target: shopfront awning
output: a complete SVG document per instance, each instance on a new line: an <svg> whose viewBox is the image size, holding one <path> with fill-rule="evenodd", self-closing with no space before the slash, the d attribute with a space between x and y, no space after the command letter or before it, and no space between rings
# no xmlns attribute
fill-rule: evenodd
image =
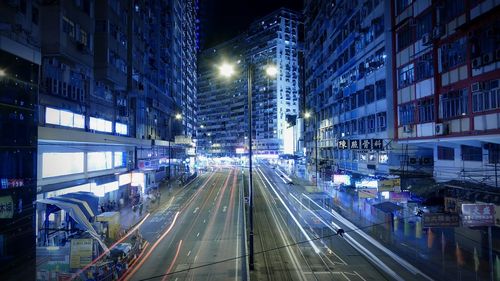
<svg viewBox="0 0 500 281"><path fill-rule="evenodd" d="M390 213L401 210L404 208L400 206L391 202L384 202L382 203L374 204L373 207L380 210L385 213Z"/></svg>
<svg viewBox="0 0 500 281"><path fill-rule="evenodd" d="M57 207L62 210L66 211L70 216L94 238L95 238L104 250L107 251L108 249L92 225L90 221L94 219L94 214L91 207L89 205L85 200L72 198L67 196L59 196L50 198L37 200L37 203L41 204L52 205Z"/></svg>

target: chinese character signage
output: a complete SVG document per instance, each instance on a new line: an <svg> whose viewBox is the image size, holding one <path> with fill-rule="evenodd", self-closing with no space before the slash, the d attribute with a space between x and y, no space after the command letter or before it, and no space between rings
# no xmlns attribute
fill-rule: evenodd
<svg viewBox="0 0 500 281"><path fill-rule="evenodd" d="M427 228L434 227L458 227L459 225L459 216L458 214L436 213L424 213L422 218L423 226L423 227Z"/></svg>
<svg viewBox="0 0 500 281"><path fill-rule="evenodd" d="M384 147L383 143L383 139L372 139L372 149L375 150L382 150Z"/></svg>
<svg viewBox="0 0 500 281"><path fill-rule="evenodd" d="M358 150L383 150L384 148L384 144L383 139L352 139L348 140L344 139L339 139L337 142L337 148L345 150L345 149Z"/></svg>
<svg viewBox="0 0 500 281"><path fill-rule="evenodd" d="M478 226L493 226L495 223L495 204L462 204L462 220L463 226L473 227Z"/></svg>
<svg viewBox="0 0 500 281"><path fill-rule="evenodd" d="M372 143L371 139L365 139L361 140L361 149L366 150L371 150L372 148Z"/></svg>
<svg viewBox="0 0 500 281"><path fill-rule="evenodd" d="M349 140L350 144L350 146L349 144L350 149L360 149L359 142L359 140Z"/></svg>
<svg viewBox="0 0 500 281"><path fill-rule="evenodd" d="M339 139L337 145L339 149L348 149L348 141L344 139L340 139L340 141Z"/></svg>

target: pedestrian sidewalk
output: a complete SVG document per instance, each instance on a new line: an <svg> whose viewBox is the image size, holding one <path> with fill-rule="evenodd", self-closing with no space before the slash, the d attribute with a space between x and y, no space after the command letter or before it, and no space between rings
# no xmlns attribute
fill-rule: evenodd
<svg viewBox="0 0 500 281"><path fill-rule="evenodd" d="M134 209L130 202L123 207L119 210L120 214L120 228L122 233L126 233L144 218L148 212L154 211L159 205L156 198L153 204L151 195L147 197L149 198L143 197L143 207L141 213L139 205ZM160 193L160 203L164 201L169 195L171 190L177 189L181 184L179 181L180 177L176 177L169 180L162 181L159 185L158 189Z"/></svg>

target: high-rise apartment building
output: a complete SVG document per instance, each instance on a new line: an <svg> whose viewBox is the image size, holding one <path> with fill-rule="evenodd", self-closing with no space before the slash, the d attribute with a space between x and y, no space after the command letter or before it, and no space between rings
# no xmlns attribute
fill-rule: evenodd
<svg viewBox="0 0 500 281"><path fill-rule="evenodd" d="M306 154L310 160L309 174L314 177L313 171L318 170L317 174L323 180L330 181L333 173L344 172L360 175L378 175L400 174L409 170L424 172L431 163L416 167L407 165L404 160L422 152L412 148L404 149L392 141L395 133L392 125L395 117L393 109L391 58L392 43L391 32L391 14L384 12L390 9L390 1L369 0L365 1L306 1L305 10L305 72L306 110L310 119L305 121L306 129Z"/></svg>
<svg viewBox="0 0 500 281"><path fill-rule="evenodd" d="M290 127L294 125L299 113L299 67L298 50L300 46L298 33L301 23L300 14L290 10L282 8L252 23L246 33L232 40L207 50L201 54L201 60L207 62L200 64L198 83L198 100L200 105L199 118L199 136L201 144L212 146L207 151L213 151L215 146L217 153L228 155L236 153L235 149L246 147L245 143L247 120L243 119L246 111L247 97L247 68L251 69L253 78L252 83L252 111L253 129L252 134L254 151L256 155L277 155L285 153L293 154L299 137ZM232 106L220 108L227 113L223 117L217 115L217 111L205 102L213 98L213 91L218 92L227 92L223 97ZM234 63L238 72L229 79L218 77L218 69L214 66L225 60ZM269 76L265 70L270 66L276 67L277 71L276 76ZM233 134L226 128L233 128L237 133ZM216 132L221 129L222 135Z"/></svg>
<svg viewBox="0 0 500 281"><path fill-rule="evenodd" d="M96 1L83 0L79 1L3 1L0 5L0 85L3 97L0 101L2 131L13 133L2 137L0 177L1 181L0 196L2 225L9 226L0 230L0 258L5 261L0 268L2 272L20 265L34 264L35 240L40 249L41 260L48 260L44 247L58 245L63 257L70 245L60 239L64 232L54 231L70 221L63 211L49 208L47 199L81 191L95 193L100 201L125 199L125 204L135 194L144 192L157 186L158 181L171 175L188 172L182 163L191 144L174 144L174 135L193 135L196 56L189 50L196 50L196 1L162 0L148 1L111 0ZM28 280L35 278L35 267L22 269L29 277L19 279ZM131 183L132 174L143 175L141 183ZM177 91L173 83L183 85L183 91ZM170 62L175 53L177 64ZM46 272L47 268L42 262L41 270ZM186 65L182 70L181 62Z"/></svg>
<svg viewBox="0 0 500 281"><path fill-rule="evenodd" d="M198 117L197 148L200 155L219 156L225 156L232 155L248 147L247 83L245 59L246 39L245 34L204 51L200 55L198 71ZM234 60L236 73L230 78L221 77L217 66L227 60Z"/></svg>
<svg viewBox="0 0 500 281"><path fill-rule="evenodd" d="M399 143L416 145L429 150L434 164L434 176L437 181L457 180L499 187L498 165L500 156L500 124L498 120L500 105L500 23L498 16L500 5L499 1L425 1L395 1L391 7L393 21L390 28L394 31L392 75L394 79L393 83L394 111L398 114L394 124L395 136Z"/></svg>

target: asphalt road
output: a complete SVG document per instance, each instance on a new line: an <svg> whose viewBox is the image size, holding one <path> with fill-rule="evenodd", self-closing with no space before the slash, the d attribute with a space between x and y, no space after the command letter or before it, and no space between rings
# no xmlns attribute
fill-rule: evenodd
<svg viewBox="0 0 500 281"><path fill-rule="evenodd" d="M221 168L216 171L201 175L189 185L178 190L174 190L167 196L162 196L162 206L144 222L140 229L141 234L147 241L147 246L134 266L129 269L123 280L239 280L246 275L243 240L244 236L243 208L240 170L232 168Z"/></svg>
<svg viewBox="0 0 500 281"><path fill-rule="evenodd" d="M161 206L147 218L140 228L140 232L147 241L145 249L137 261L120 280L247 280L247 275L252 280L431 280L427 276L375 241L333 210L325 206L324 201L332 198L319 198L307 192L305 186L289 185L287 175L266 165L257 165L254 172L255 271L247 271L245 249L244 208L243 195L245 175L240 169L227 167L200 176L187 186L173 190L162 196ZM336 235L337 228L342 228L346 231L343 237Z"/></svg>
<svg viewBox="0 0 500 281"><path fill-rule="evenodd" d="M425 274L379 243L349 222L340 214L326 206L325 200L333 200L324 196L318 197L313 193L307 192L305 187L296 184L289 185L290 178L278 169L273 169L267 165L260 165L256 170L259 180L259 190L264 198L273 204L268 204L275 213L281 214L280 220L275 223L280 223L287 228L293 240L300 245L296 251L298 257L302 257L304 261L300 262L301 268L298 272L305 274L305 279L299 274L293 279L300 280L432 280ZM339 228L345 230L344 238L337 235L335 231ZM273 280L271 277L266 280Z"/></svg>

